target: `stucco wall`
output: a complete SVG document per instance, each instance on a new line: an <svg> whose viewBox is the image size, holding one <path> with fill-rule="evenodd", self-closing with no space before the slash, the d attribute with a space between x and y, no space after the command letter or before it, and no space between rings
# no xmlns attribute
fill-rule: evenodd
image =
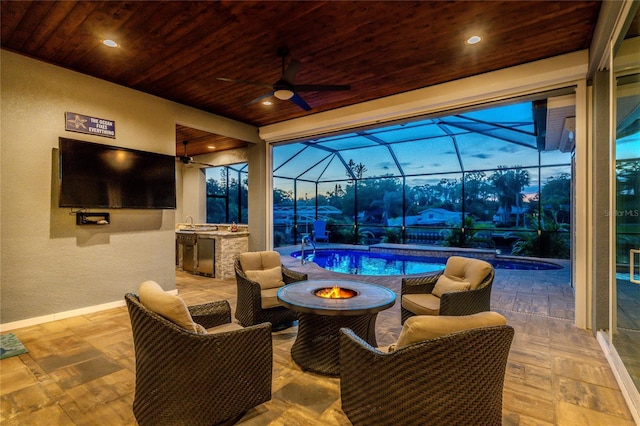
<svg viewBox="0 0 640 426"><path fill-rule="evenodd" d="M175 151L175 126L176 122L254 142L259 141L256 128L100 80L5 51L1 51L1 67L0 234L1 324L77 310L88 307L122 301L124 293L135 290L143 280L156 279L165 290L175 289L174 254L174 226L177 214L183 215L182 188L178 188L178 210L111 210L111 224L107 226L77 226L70 210L57 207L57 149L59 136L174 155ZM113 120L116 126L116 139L111 139L65 131L63 114L67 111Z"/></svg>

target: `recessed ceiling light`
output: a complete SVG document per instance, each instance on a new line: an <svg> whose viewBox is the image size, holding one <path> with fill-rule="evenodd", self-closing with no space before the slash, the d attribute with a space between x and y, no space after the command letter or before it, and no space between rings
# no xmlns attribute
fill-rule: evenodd
<svg viewBox="0 0 640 426"><path fill-rule="evenodd" d="M215 146L211 145L207 146L208 149L214 150L215 148Z"/></svg>
<svg viewBox="0 0 640 426"><path fill-rule="evenodd" d="M106 39L102 41L103 44L109 47L118 47L119 45L118 43L113 40L109 39Z"/></svg>
<svg viewBox="0 0 640 426"><path fill-rule="evenodd" d="M266 100L262 102L262 104L267 106L272 105L272 101L268 100Z"/></svg>
<svg viewBox="0 0 640 426"><path fill-rule="evenodd" d="M480 42L483 39L479 36L476 35L469 37L466 42L468 44L472 45Z"/></svg>

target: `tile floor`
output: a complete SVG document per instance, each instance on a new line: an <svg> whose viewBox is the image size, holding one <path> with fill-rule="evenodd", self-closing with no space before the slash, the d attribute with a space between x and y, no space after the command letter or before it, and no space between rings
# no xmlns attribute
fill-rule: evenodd
<svg viewBox="0 0 640 426"><path fill-rule="evenodd" d="M573 290L569 287L568 269L553 272L497 270L492 297L492 309L503 313L516 331L508 362L504 391L503 425L634 425L633 421L612 373L592 332L573 327ZM130 325L127 310L123 307L53 322L12 330L24 343L29 353L0 361L0 423L7 425L136 425L131 408L135 386L135 365ZM248 425L350 425L340 408L339 380L302 372L291 360L289 351L296 335L296 327L274 333L274 371L272 400L247 412L238 424ZM177 286L179 293L189 305L214 300L227 299L235 306L235 280L216 280L177 271ZM381 346L394 342L400 331L399 302L393 307L380 313L377 322L377 339ZM332 278L334 274L311 264L302 265L285 255L284 260L291 268L305 271L313 278ZM399 293L400 281L399 277L359 277L365 280L385 285Z"/></svg>

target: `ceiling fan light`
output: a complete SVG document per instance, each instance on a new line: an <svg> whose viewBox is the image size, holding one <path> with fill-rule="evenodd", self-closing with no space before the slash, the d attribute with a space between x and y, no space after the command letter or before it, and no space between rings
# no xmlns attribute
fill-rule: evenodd
<svg viewBox="0 0 640 426"><path fill-rule="evenodd" d="M294 94L294 92L290 90L285 89L275 90L274 95L275 97L281 100L288 100L292 98Z"/></svg>

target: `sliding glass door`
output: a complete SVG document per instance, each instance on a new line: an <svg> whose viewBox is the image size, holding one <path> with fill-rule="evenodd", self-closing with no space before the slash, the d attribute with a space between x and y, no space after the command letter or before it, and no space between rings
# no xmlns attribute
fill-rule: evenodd
<svg viewBox="0 0 640 426"><path fill-rule="evenodd" d="M615 265L611 265L615 271L612 277L612 341L628 373L636 388L640 388L640 191L640 54L640 50L633 52L638 44L633 42L631 54L626 55L629 46L622 46L615 59L614 82L615 104L615 138L613 142L615 154L615 176L611 224L613 243L615 250Z"/></svg>

